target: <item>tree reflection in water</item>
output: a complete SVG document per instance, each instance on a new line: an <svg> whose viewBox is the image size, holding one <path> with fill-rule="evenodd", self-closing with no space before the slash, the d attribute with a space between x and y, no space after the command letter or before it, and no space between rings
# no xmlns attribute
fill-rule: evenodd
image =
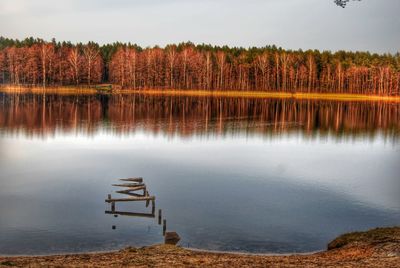
<svg viewBox="0 0 400 268"><path fill-rule="evenodd" d="M373 136L380 133L389 138L398 138L400 131L400 104L387 102L348 102L317 100L272 99L228 98L220 97L200 97L129 95L109 95L73 96L21 94L0 94L0 130L7 133L22 133L26 135L54 135L58 132L67 133L83 133L89 135L93 135L100 131L106 131L115 134L129 134L138 131L144 131L156 134L175 135L186 137L197 135L217 135L240 134L277 135L295 133L300 133L310 137L332 135L339 137Z"/></svg>

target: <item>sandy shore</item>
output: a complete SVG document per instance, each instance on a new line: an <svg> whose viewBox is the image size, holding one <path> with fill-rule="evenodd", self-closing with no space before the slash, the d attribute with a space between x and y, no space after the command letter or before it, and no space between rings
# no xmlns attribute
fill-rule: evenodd
<svg viewBox="0 0 400 268"><path fill-rule="evenodd" d="M0 257L0 267L8 267L12 266L21 267L124 267L128 266L135 267L400 267L400 226L391 228L380 228L368 231L343 235L329 243L327 251L312 254L280 256L221 253L204 252L191 250L169 245L158 245L140 248L127 248L116 252L87 254L44 256L18 257Z"/></svg>

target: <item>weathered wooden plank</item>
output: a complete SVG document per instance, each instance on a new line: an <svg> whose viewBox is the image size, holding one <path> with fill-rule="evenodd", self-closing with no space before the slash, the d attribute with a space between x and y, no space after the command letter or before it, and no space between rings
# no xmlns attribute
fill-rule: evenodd
<svg viewBox="0 0 400 268"><path fill-rule="evenodd" d="M116 215L127 216L140 217L155 218L155 214L147 213L139 213L131 212L113 211L105 211L106 214L111 214Z"/></svg>
<svg viewBox="0 0 400 268"><path fill-rule="evenodd" d="M140 194L128 192L121 192L117 191L117 193L119 193L125 195L137 197L145 197L145 196L144 194Z"/></svg>
<svg viewBox="0 0 400 268"><path fill-rule="evenodd" d="M135 191L141 190L145 190L146 188L146 186L138 186L136 187L131 187L127 189L124 190L120 190L116 191L118 193L129 193Z"/></svg>
<svg viewBox="0 0 400 268"><path fill-rule="evenodd" d="M136 177L138 178L133 178L119 179L121 181L134 182L138 182L142 183L143 182L143 178L141 177Z"/></svg>
<svg viewBox="0 0 400 268"><path fill-rule="evenodd" d="M139 197L125 198L119 198L107 199L104 201L108 203L117 202L123 202L140 201L155 200L155 196L147 196L143 197Z"/></svg>
<svg viewBox="0 0 400 268"><path fill-rule="evenodd" d="M145 184L141 183L126 183L124 184L112 184L112 186L119 187L131 188L135 187L139 187L144 186L145 188Z"/></svg>

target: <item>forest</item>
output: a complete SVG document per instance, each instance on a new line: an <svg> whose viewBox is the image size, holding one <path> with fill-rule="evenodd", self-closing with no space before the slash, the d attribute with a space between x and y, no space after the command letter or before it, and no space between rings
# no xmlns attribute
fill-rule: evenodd
<svg viewBox="0 0 400 268"><path fill-rule="evenodd" d="M144 89L212 90L264 91L326 93L343 93L400 96L400 54L379 54L367 52L326 51L310 50L286 50L276 46L255 47L247 48L209 45L203 44L196 45L191 42L168 45L163 48L158 46L143 48L135 44L118 42L111 44L100 45L92 42L75 44L53 40L49 42L31 37L23 40L17 40L0 37L0 83L4 85L39 86L43 87L86 86L90 87L100 83L109 83L127 89L139 90Z"/></svg>

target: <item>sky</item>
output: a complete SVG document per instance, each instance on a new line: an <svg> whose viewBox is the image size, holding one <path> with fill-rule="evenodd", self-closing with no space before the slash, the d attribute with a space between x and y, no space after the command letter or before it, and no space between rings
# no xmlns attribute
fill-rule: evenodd
<svg viewBox="0 0 400 268"><path fill-rule="evenodd" d="M344 9L335 5L332 0L157 0L0 0L0 36L22 39L31 36L49 40L53 38L62 41L82 42L93 41L103 44L116 41L136 43L143 47L188 41L218 45L240 46L245 47L275 45L288 49L304 49L368 51L382 53L394 53L400 51L400 0L366 0L351 2Z"/></svg>

